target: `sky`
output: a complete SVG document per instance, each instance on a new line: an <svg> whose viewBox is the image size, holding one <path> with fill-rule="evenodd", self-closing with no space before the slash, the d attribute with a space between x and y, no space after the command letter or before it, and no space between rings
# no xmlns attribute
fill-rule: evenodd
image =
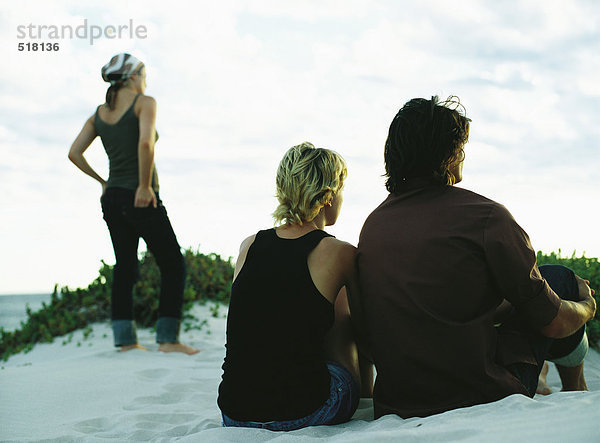
<svg viewBox="0 0 600 443"><path fill-rule="evenodd" d="M115 53L130 52L146 64L148 94L158 101L156 159L162 198L181 246L234 259L242 239L273 224L271 214L275 208L275 171L287 148L305 141L340 152L349 168L341 217L328 231L356 246L364 219L385 198L383 148L391 120L403 103L415 97L458 96L472 121L461 186L503 203L528 233L535 249L596 257L600 255L599 215L600 122L600 3L593 0L565 1L440 0L412 1L345 0L245 1L103 1L61 0L50 2L0 0L1 56L6 62L0 71L0 175L3 186L0 222L0 294L50 292L55 285L85 288L96 276L102 260L114 265L114 255L100 206L101 186L71 165L66 153L84 123L104 100L107 84L101 80L100 69ZM101 175L107 178L108 162L99 139L86 151L86 158ZM57 51L32 51L31 43L58 43ZM64 27L80 28L72 38ZM126 25L120 37L110 31ZM60 35L49 33L53 25ZM90 39L95 31L104 35Z"/></svg>

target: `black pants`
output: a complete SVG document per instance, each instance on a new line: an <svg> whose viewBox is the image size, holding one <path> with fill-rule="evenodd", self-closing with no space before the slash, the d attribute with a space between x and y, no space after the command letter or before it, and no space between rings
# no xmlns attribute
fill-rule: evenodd
<svg viewBox="0 0 600 443"><path fill-rule="evenodd" d="M161 284L159 304L159 328L169 330L157 330L158 341L176 342L178 330L174 332L173 327L178 328L178 322L181 317L185 276L185 263L165 208L157 194L157 207L137 208L133 206L135 191L122 188L112 187L107 189L102 199L103 215L109 230L115 254L116 262L113 273L113 281L111 301L113 325L127 325L119 320L133 322L133 287L138 277L138 259L137 252L140 237L144 239L149 250L155 258L161 273ZM128 331L115 331L115 344L120 345L128 344L136 338ZM118 334L125 335L117 340Z"/></svg>
<svg viewBox="0 0 600 443"><path fill-rule="evenodd" d="M532 365L524 363L509 364L506 368L525 385L532 397L536 392L539 376L545 360L557 359L568 355L580 344L585 333L585 325L570 336L559 339L545 337L536 332L527 329L516 315L501 327L520 329L520 333L527 337L538 365ZM543 265L538 268L542 276L562 300L579 301L579 290L574 272L570 269L561 265Z"/></svg>

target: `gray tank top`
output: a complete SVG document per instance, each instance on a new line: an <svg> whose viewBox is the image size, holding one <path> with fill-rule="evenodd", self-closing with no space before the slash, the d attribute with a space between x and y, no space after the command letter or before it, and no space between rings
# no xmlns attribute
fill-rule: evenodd
<svg viewBox="0 0 600 443"><path fill-rule="evenodd" d="M139 139L139 120L135 113L134 108L137 98L142 94L137 94L129 108L116 123L110 124L103 121L96 112L94 120L95 129L101 139L109 160L109 177L107 181L107 187L118 187L136 190L139 183L138 145ZM151 186L155 192L159 192L159 185L156 167L153 167ZM156 132L156 141L159 136Z"/></svg>

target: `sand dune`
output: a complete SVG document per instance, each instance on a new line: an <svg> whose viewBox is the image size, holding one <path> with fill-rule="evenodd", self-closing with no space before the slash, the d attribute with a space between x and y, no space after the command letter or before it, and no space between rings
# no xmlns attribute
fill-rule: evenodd
<svg viewBox="0 0 600 443"><path fill-rule="evenodd" d="M192 356L158 353L151 330L139 330L140 342L155 352L133 351L121 354L112 348L112 335L108 324L95 324L91 338L84 341L82 331L76 332L70 342L63 345L60 338L51 344L37 345L31 353L17 355L0 365L0 441L41 440L54 441L164 441L175 440L208 442L217 441L245 442L326 440L331 441L520 441L533 442L600 441L600 354L591 351L586 360L586 372L590 392L561 393L557 372L552 367L547 381L555 392L547 397L537 396L533 399L515 395L494 403L456 410L427 418L404 419L389 415L374 422L372 403L363 399L353 420L343 425L314 427L287 433L222 427L216 397L224 353L225 317L211 318L208 306L197 306L194 313L200 318L209 318L208 324L200 331L195 330L182 334L182 341L202 349L202 353Z"/></svg>

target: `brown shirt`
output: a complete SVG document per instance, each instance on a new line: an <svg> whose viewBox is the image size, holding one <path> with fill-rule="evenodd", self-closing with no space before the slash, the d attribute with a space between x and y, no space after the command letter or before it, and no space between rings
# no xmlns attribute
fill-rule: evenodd
<svg viewBox="0 0 600 443"><path fill-rule="evenodd" d="M494 401L515 393L528 394L522 383L501 365L516 362L535 362L526 342L519 337L498 335L494 325L494 312L503 299L509 300L535 329L551 322L558 312L560 300L540 275L533 250L526 234L502 205L467 190L437 184L427 179L413 179L396 195L390 195L367 219L361 232L358 250L360 283L371 349L377 372L374 395L375 417L395 413L403 417L425 416L456 408Z"/></svg>

